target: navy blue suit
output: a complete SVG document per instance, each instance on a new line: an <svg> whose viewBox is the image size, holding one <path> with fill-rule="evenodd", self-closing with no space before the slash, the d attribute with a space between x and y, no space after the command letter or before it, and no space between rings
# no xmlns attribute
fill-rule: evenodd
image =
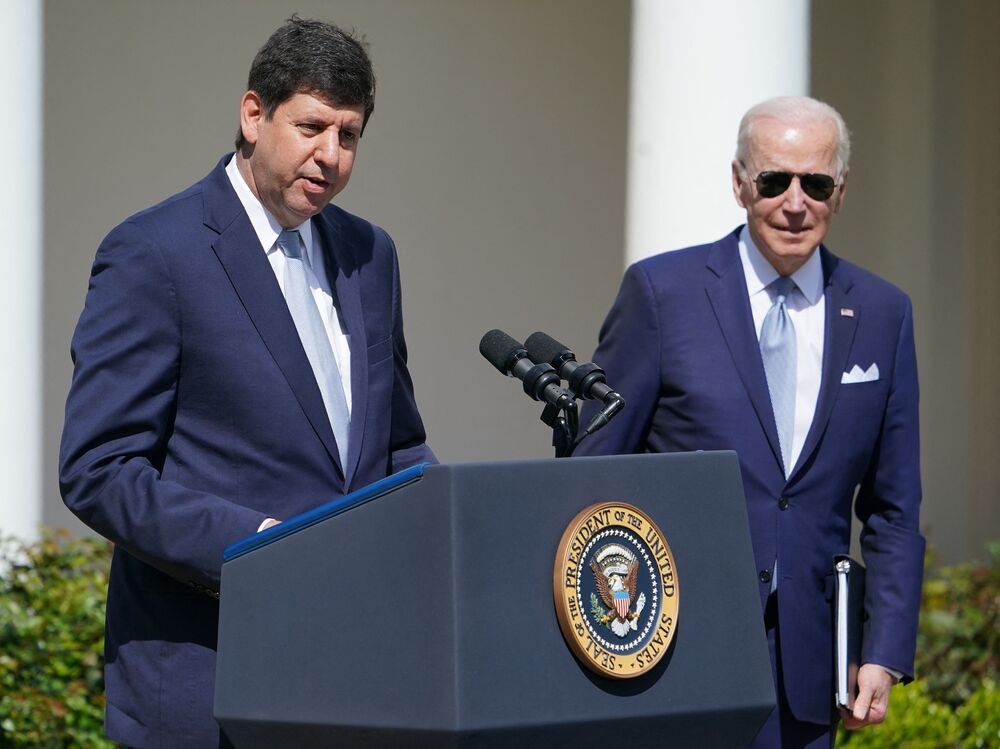
<svg viewBox="0 0 1000 749"><path fill-rule="evenodd" d="M211 716L222 549L256 530L264 519L289 517L420 461L431 460L406 365L397 259L392 241L383 230L330 205L313 219L342 321L350 338L353 405L347 465L342 467L322 398L273 271L224 170L227 156L202 182L117 226L98 248L85 306L71 344L75 370L67 404L60 460L60 481L65 502L86 524L115 543L107 609L106 646L107 733L119 742L142 747L218 746L219 730Z"/></svg>
<svg viewBox="0 0 1000 749"><path fill-rule="evenodd" d="M831 626L832 556L849 550L852 500L858 490L855 511L863 524L862 549L868 572L867 612L871 616L862 658L912 676L924 546L917 522L920 498L917 377L910 301L898 288L820 248L825 284L826 321L821 384L814 418L794 472L786 479L738 246L739 229L717 242L651 257L630 267L602 330L594 358L629 405L609 426L581 443L577 455L733 449L739 453L762 609L771 590L769 572L778 558L778 629L785 691L792 714L800 721L829 724L833 718L832 637ZM841 384L842 374L858 364L865 371L874 362L881 373L877 381Z"/></svg>

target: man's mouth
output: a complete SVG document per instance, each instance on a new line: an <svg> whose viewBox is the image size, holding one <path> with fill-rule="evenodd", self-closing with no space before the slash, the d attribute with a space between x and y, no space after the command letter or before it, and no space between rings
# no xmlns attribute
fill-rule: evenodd
<svg viewBox="0 0 1000 749"><path fill-rule="evenodd" d="M320 192L324 191L328 188L330 183L321 178L305 176L302 178L308 187L312 187L315 191Z"/></svg>

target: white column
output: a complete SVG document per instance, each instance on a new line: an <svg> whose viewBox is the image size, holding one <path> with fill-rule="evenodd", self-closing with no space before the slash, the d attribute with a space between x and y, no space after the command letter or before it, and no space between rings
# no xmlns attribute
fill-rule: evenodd
<svg viewBox="0 0 1000 749"><path fill-rule="evenodd" d="M0 314L2 363L0 373L0 535L16 535L27 539L36 538L41 520L42 320L41 290L42 264L41 178L42 170L42 0L5 0L0 3L0 28L4 29L4 42L0 46L0 69L6 71L4 83L6 104L4 116L0 117L0 140L4 145L4 162L0 188L0 234L4 239L3 261L4 281L0 301Z"/></svg>
<svg viewBox="0 0 1000 749"><path fill-rule="evenodd" d="M732 197L730 171L740 117L750 106L771 96L807 94L809 78L809 0L716 0L707 3L690 0L633 0L626 226L626 264L660 252L718 239L745 219Z"/></svg>

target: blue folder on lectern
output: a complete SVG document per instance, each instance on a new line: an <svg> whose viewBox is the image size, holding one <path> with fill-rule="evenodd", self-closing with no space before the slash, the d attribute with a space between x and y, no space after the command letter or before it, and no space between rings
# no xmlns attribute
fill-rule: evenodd
<svg viewBox="0 0 1000 749"><path fill-rule="evenodd" d="M235 542L224 550L224 563L278 540L294 534L302 530L421 479L425 468L432 464L424 463L406 469L349 494L331 501L279 524Z"/></svg>

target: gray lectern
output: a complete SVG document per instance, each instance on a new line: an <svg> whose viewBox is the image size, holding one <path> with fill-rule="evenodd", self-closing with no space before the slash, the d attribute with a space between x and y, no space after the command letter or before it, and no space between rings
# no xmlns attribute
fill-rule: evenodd
<svg viewBox="0 0 1000 749"><path fill-rule="evenodd" d="M231 546L223 568L215 715L235 747L418 747L585 746L742 747L748 745L775 704L737 458L732 452L561 459L418 467ZM665 658L638 678L610 679L591 672L572 653L559 627L553 601L553 565L561 535L577 512L604 499L629 503L653 518L673 552L680 598L674 637Z"/></svg>

